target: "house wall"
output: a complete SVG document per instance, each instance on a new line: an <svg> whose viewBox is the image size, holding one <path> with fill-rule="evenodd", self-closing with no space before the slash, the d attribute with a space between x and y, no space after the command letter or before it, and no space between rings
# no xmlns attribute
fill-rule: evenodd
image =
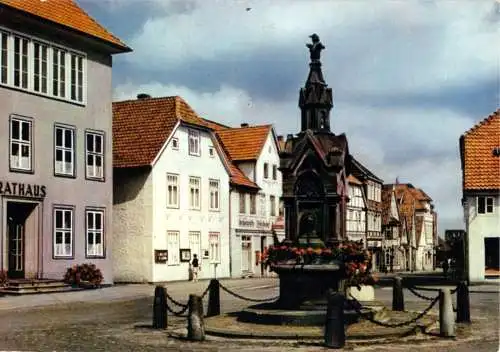
<svg viewBox="0 0 500 352"><path fill-rule="evenodd" d="M36 273L26 273L46 278L61 279L68 267L85 262L92 262L103 271L104 283L112 283L111 239L112 235L112 146L111 73L112 61L110 55L87 51L86 70L87 85L86 94L86 104L82 105L58 100L0 85L0 152L2 156L0 164L0 181L5 186L6 182L46 186L46 196L39 199L40 220L38 227L39 239L38 248L39 264ZM32 122L32 130L33 172L25 173L9 171L9 128L10 118L14 114L24 117ZM68 124L75 128L75 146L76 177L54 177L54 123ZM64 205L73 207L73 258L54 259L53 210L54 205ZM85 178L85 152L84 133L86 129L94 129L104 132L104 155L105 181L90 181ZM104 209L105 218L104 239L105 257L90 259L86 257L85 209L90 206ZM7 261L6 230L7 232L6 201L15 201L21 198L30 199L7 194L4 187L0 195L4 209L0 213L0 228L2 248L0 261L2 268L6 269ZM33 237L26 236L26 243L38 240ZM54 38L41 38L54 42ZM32 243L27 246L34 247Z"/></svg>
<svg viewBox="0 0 500 352"><path fill-rule="evenodd" d="M190 249L189 232L199 232L201 241L200 246L203 252L209 249L209 232L220 233L220 261L215 272L215 265L207 258L203 258L203 253L199 253L199 248L192 248L191 254L197 254L200 261L201 269L198 278L229 277L229 176L217 152L211 157L209 153L209 147L213 146L213 142L208 132L200 131L200 140L201 156L190 155L188 151L188 128L181 125L173 132L173 138L177 138L179 147L177 151L172 148L171 138L153 168L153 250L167 250L167 231L178 231L180 240L179 249ZM189 262L181 262L178 252L173 254L169 252L169 257L176 255L179 259L179 263L153 263L153 282L164 281L189 280ZM167 208L167 173L177 174L179 178L179 197L180 203L178 208ZM189 176L201 177L201 210L190 210L189 199ZM209 179L219 180L219 194L220 206L219 211L209 210Z"/></svg>
<svg viewBox="0 0 500 352"><path fill-rule="evenodd" d="M136 169L114 169L114 200L113 245L112 249L113 255L113 273L115 282L153 282L153 272L152 268L153 262L152 246L153 224L153 187L152 174L150 168Z"/></svg>
<svg viewBox="0 0 500 352"><path fill-rule="evenodd" d="M346 233L349 240L354 240L356 241L363 240L366 246L366 215L365 204L363 196L363 190L362 186L353 183L349 183L348 195L350 199L347 205L346 222Z"/></svg>
<svg viewBox="0 0 500 352"><path fill-rule="evenodd" d="M250 193L240 189L236 189L231 192L231 234L232 238L231 245L232 271L231 275L234 277L249 276L258 276L262 274L261 268L261 264L258 259L256 252L262 253L263 248L273 244L273 239L271 231L271 226L276 221L279 214L280 200L282 193L282 177L280 171L277 170L276 180L273 180L273 165L279 166L279 157L273 134L269 133L258 160L252 165L246 162L243 167L239 164L241 170L251 179L255 175L255 180L261 189L256 197L256 214L250 214ZM240 200L240 193L245 194L246 206L246 210L245 214L241 214L239 208ZM242 238L249 239L250 248L246 250L250 253L250 260L242 248ZM270 202L270 196L275 196L275 215L271 217ZM264 163L268 163L268 178L264 178ZM243 260L250 262L246 267L242 263ZM263 274L267 275L269 274L266 270Z"/></svg>
<svg viewBox="0 0 500 352"><path fill-rule="evenodd" d="M465 209L466 235L468 239L468 270L469 280L473 282L485 280L485 238L496 238L500 237L500 209L499 211L500 197L496 194L491 194L494 200L493 209L493 213L489 214L477 214L476 196L469 196L465 197L466 205Z"/></svg>

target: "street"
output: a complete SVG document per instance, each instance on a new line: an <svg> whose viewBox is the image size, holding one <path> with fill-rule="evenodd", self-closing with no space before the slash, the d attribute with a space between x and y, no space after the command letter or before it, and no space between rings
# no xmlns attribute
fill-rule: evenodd
<svg viewBox="0 0 500 352"><path fill-rule="evenodd" d="M309 351L324 350L322 346L300 344L281 341L232 340L210 337L203 343L191 343L170 337L163 331L154 331L146 327L151 324L153 286L149 286L150 294L145 297L128 300L117 300L97 302L63 302L57 305L10 310L5 308L0 313L0 350L48 351L156 351L160 348L167 351L269 351L281 351L288 350ZM483 293L471 293L471 315L474 323L482 329L476 333L482 340L457 344L449 340L446 345L439 348L444 351L494 351L498 350L499 306L499 295L491 290ZM270 279L248 279L223 282L226 286L245 297L258 298L274 297L278 294L277 281ZM367 351L413 351L435 351L436 346L423 343L416 346L381 345L363 346L356 346L354 350ZM208 281L173 285L169 292L178 301L186 303L189 293L201 293ZM221 290L221 308L223 312L235 311L252 304L229 295ZM422 310L429 304L405 290L405 302L407 309ZM376 299L390 307L392 296L391 288L378 288L376 292ZM169 316L169 326L185 327L187 319ZM434 296L438 293L421 291L428 296ZM498 286L494 286L490 288L498 291Z"/></svg>

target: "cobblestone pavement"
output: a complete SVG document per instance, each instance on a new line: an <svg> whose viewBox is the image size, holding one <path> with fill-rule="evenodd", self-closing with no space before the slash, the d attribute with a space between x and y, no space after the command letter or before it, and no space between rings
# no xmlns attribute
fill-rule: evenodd
<svg viewBox="0 0 500 352"><path fill-rule="evenodd" d="M152 303L151 296L130 301L93 302L72 302L38 308L0 311L0 350L33 351L146 351L250 351L322 351L326 349L317 343L273 341L231 340L211 337L203 343L193 343L170 337L163 331L153 331L144 326L151 325ZM498 293L478 293L471 295L472 316L474 323L474 341L463 341L443 340L430 344L424 340L410 345L360 345L347 341L346 350L367 351L410 351L429 352L438 350L463 352L472 350L476 352L498 351L499 313L499 300ZM257 280L252 284L250 280L230 287L244 296L255 298L276 296L277 289L262 286ZM238 310L250 304L221 292L221 305L224 312ZM428 304L405 291L406 309L422 310ZM175 299L185 303L189 292L195 286L188 286L184 290L180 287L169 291ZM390 306L392 291L385 289L377 289L376 298ZM186 318L169 317L169 326L181 328L186 326Z"/></svg>

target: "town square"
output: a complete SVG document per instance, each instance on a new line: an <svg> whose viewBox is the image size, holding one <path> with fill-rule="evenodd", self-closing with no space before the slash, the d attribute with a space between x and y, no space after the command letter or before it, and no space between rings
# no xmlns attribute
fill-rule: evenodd
<svg viewBox="0 0 500 352"><path fill-rule="evenodd" d="M499 349L500 225L500 123L497 50L493 49L500 17L500 2L381 1L374 4L329 0L285 2L244 1L0 0L0 141L5 157L0 170L0 351L126 351L187 350L310 351L336 349L367 351L395 350L494 351Z"/></svg>

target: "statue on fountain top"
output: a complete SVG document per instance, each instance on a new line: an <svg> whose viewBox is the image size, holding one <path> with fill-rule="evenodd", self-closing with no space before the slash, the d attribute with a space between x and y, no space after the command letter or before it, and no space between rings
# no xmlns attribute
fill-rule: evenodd
<svg viewBox="0 0 500 352"><path fill-rule="evenodd" d="M307 44L305 45L309 48L310 54L311 63L319 63L320 61L321 50L322 50L326 48L320 41L320 40L319 36L315 33L309 36L312 40L312 44Z"/></svg>

